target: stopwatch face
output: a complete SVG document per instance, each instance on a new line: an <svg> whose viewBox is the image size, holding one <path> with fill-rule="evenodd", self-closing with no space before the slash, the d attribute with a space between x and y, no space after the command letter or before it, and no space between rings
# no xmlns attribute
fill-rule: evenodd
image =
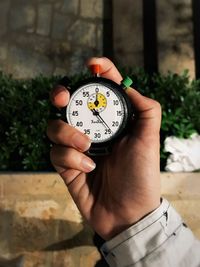
<svg viewBox="0 0 200 267"><path fill-rule="evenodd" d="M68 123L79 130L85 134L89 136L89 137L93 143L98 143L105 142L109 141L115 137L120 133L127 118L127 108L125 100L116 88L112 88L100 83L90 83L85 85L78 88L71 96L70 101L66 109L66 116Z"/></svg>

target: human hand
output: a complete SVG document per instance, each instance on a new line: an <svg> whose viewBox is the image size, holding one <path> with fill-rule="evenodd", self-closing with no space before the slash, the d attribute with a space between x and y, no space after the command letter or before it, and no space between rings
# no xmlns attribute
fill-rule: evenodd
<svg viewBox="0 0 200 267"><path fill-rule="evenodd" d="M100 157L96 163L96 168L93 160L83 153L89 149L90 141L88 137L66 123L60 120L51 121L48 126L47 133L50 139L54 144L51 150L51 159L52 163L65 182L72 197L81 213L91 226L106 241L124 230L158 207L160 203L160 135L161 109L159 104L153 100L143 96L134 89L130 88L126 91L134 107L135 113L130 132L115 144L110 155L104 157ZM106 58L93 58L88 61L88 66L98 63L101 67L101 76L112 80L120 84L122 77L116 68L110 60ZM66 106L69 100L69 92L62 86L57 86L51 95L52 103L59 108Z"/></svg>

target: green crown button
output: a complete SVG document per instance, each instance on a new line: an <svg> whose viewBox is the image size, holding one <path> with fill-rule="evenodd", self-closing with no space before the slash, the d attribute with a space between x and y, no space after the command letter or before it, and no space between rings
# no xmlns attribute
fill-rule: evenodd
<svg viewBox="0 0 200 267"><path fill-rule="evenodd" d="M123 87L125 89L131 86L133 82L131 78L127 76L127 77L122 80L121 84Z"/></svg>

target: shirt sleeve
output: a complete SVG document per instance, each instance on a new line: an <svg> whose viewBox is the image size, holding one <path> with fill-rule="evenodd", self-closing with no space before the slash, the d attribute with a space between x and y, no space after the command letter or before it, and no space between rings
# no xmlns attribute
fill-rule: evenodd
<svg viewBox="0 0 200 267"><path fill-rule="evenodd" d="M155 210L143 219L104 244L101 248L102 253L109 266L114 267L152 267L195 267L200 266L200 243L194 236L190 229L185 224L180 216L165 198L163 199L161 205Z"/></svg>

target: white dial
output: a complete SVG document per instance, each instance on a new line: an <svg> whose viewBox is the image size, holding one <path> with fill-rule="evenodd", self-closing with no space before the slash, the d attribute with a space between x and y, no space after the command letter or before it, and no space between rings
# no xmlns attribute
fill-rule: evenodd
<svg viewBox="0 0 200 267"><path fill-rule="evenodd" d="M127 112L126 107L122 99L116 89L112 89L102 84L98 83L90 83L80 87L71 95L71 98L66 110L66 115L68 123L76 128L82 132L88 135L93 143L97 143L109 141L111 139L118 133L122 125Z"/></svg>

